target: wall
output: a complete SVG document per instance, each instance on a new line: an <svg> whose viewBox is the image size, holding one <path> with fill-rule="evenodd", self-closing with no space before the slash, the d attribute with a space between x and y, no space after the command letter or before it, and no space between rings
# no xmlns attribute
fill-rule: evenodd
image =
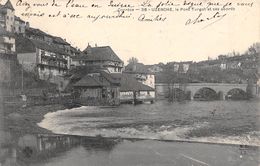
<svg viewBox="0 0 260 166"><path fill-rule="evenodd" d="M120 101L122 101L133 100L134 96L132 91L122 92L120 90Z"/></svg>
<svg viewBox="0 0 260 166"><path fill-rule="evenodd" d="M20 64L22 64L23 68L27 71L34 71L37 64L36 52L32 53L19 53L17 54L17 58Z"/></svg>
<svg viewBox="0 0 260 166"><path fill-rule="evenodd" d="M4 38L2 37L0 37L0 53L6 53L7 52L7 48L4 42ZM0 26L1 26L1 25L0 24Z"/></svg>
<svg viewBox="0 0 260 166"><path fill-rule="evenodd" d="M101 88L89 88L87 89L83 89L82 88L80 97L83 98L100 98L101 92Z"/></svg>
<svg viewBox="0 0 260 166"><path fill-rule="evenodd" d="M6 18L6 30L10 32L13 32L14 28L14 11L10 10L11 9L6 9L7 13L6 16L5 20Z"/></svg>
<svg viewBox="0 0 260 166"><path fill-rule="evenodd" d="M151 74L148 74L146 78L148 78L144 81L142 81L142 83L150 87L155 88L155 75Z"/></svg>
<svg viewBox="0 0 260 166"><path fill-rule="evenodd" d="M110 73L121 73L122 71L120 68L116 67L106 67Z"/></svg>
<svg viewBox="0 0 260 166"><path fill-rule="evenodd" d="M17 51L15 49L15 38L12 37L2 36L0 38L0 52L6 53L7 52L13 52ZM8 45L12 47L10 48L8 48Z"/></svg>
<svg viewBox="0 0 260 166"><path fill-rule="evenodd" d="M145 100L148 99L146 100L150 99L154 99L155 97L155 91L139 91L141 92L137 93L137 97L136 95L137 99Z"/></svg>
<svg viewBox="0 0 260 166"><path fill-rule="evenodd" d="M4 37L4 43L12 45L11 46L11 51L13 52L17 51L15 49L15 38L11 37Z"/></svg>
<svg viewBox="0 0 260 166"><path fill-rule="evenodd" d="M155 99L155 91L141 91L136 93L136 98L140 100L144 100L144 101L146 100ZM135 98L134 97L133 91L127 91L125 92L120 92L120 101L131 101Z"/></svg>
<svg viewBox="0 0 260 166"><path fill-rule="evenodd" d="M19 34L24 34L25 33L25 29L26 25L24 22L21 22L16 20L14 23L15 28L15 32Z"/></svg>
<svg viewBox="0 0 260 166"><path fill-rule="evenodd" d="M0 57L0 83L6 82L10 82L11 78L10 71L10 63L12 63L8 60L2 59Z"/></svg>
<svg viewBox="0 0 260 166"><path fill-rule="evenodd" d="M91 66L93 65L98 66L102 66L107 69L110 73L122 73L122 69L123 65L122 63L107 61L106 62L96 61L95 62L91 61L78 60L72 59L71 62L71 66L76 66L74 67L81 66Z"/></svg>

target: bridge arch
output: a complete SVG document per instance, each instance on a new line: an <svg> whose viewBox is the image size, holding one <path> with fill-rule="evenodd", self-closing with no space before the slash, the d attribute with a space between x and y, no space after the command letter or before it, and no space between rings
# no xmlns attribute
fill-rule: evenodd
<svg viewBox="0 0 260 166"><path fill-rule="evenodd" d="M246 91L242 89L238 88L234 88L230 90L227 92L226 98L228 99L235 100L244 100L248 99L248 96Z"/></svg>
<svg viewBox="0 0 260 166"><path fill-rule="evenodd" d="M217 91L209 87L203 87L199 89L194 93L193 99L196 100L202 100L206 101L213 100L217 100L219 97L217 92L215 92Z"/></svg>

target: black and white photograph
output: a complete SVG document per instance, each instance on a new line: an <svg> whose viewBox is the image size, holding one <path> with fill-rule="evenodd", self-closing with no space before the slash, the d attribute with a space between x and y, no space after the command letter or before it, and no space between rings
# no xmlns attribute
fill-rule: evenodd
<svg viewBox="0 0 260 166"><path fill-rule="evenodd" d="M0 0L0 166L260 166L260 0L255 0Z"/></svg>

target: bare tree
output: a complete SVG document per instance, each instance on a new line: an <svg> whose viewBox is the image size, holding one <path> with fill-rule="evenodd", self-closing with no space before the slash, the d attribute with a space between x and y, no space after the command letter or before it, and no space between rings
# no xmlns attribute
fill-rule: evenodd
<svg viewBox="0 0 260 166"><path fill-rule="evenodd" d="M127 60L128 64L134 64L138 63L138 59L134 57L130 57L132 58L129 58L128 62Z"/></svg>
<svg viewBox="0 0 260 166"><path fill-rule="evenodd" d="M260 43L258 42L253 44L248 48L248 49L246 53L250 55L252 55L260 53Z"/></svg>

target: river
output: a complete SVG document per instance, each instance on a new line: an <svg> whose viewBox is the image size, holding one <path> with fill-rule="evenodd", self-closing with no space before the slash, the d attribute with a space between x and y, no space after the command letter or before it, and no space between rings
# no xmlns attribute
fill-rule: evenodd
<svg viewBox="0 0 260 166"><path fill-rule="evenodd" d="M119 137L124 138L141 138L148 139L171 140L179 140L200 142L253 145L260 146L260 105L258 100L253 101L213 101L209 102L197 101L192 101L181 103L176 102L172 103L165 101L158 101L153 104L129 105L122 105L118 107L112 108L85 106L78 108L63 110L46 114L42 122L37 125L50 130L58 134L68 134L86 136Z"/></svg>

